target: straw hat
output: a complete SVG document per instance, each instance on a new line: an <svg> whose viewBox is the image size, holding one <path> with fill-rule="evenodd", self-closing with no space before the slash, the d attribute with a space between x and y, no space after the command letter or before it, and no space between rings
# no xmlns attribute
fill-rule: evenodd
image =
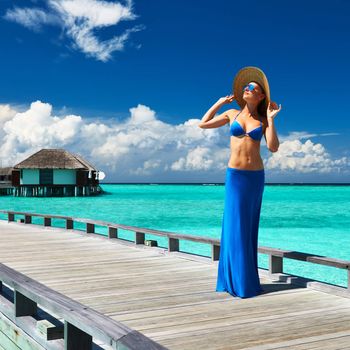
<svg viewBox="0 0 350 350"><path fill-rule="evenodd" d="M270 101L270 91L268 81L265 74L259 67L248 66L241 69L236 75L234 79L233 86L233 93L238 104L242 108L245 106L246 102L243 98L243 87L249 83L249 82L254 81L258 83L263 89L266 96L264 103L264 108L266 112L268 105Z"/></svg>

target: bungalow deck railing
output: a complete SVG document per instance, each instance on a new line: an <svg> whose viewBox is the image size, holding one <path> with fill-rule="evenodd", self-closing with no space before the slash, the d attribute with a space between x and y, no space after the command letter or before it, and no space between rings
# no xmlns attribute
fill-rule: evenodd
<svg viewBox="0 0 350 350"><path fill-rule="evenodd" d="M91 350L94 338L117 350L160 350L166 348L140 333L115 320L81 304L76 301L65 296L5 265L0 262L0 312L26 333L29 337L46 349L55 350ZM44 314L48 315L55 320L53 324L45 318L41 319L37 316L39 310ZM13 292L13 303L9 296Z"/></svg>
<svg viewBox="0 0 350 350"><path fill-rule="evenodd" d="M106 227L108 230L107 237L111 239L118 239L118 229L124 229L135 233L134 244L145 244L145 234L149 234L168 238L168 252L181 252L180 247L180 241L189 241L211 245L211 260L215 261L219 260L220 252L220 240L209 237L197 236L172 232L132 226L105 221L88 219L89 218L79 218L67 216L3 210L2 210L0 212L6 214L9 223L15 221L16 215L24 216L24 224L32 224L32 217L38 217L43 218L43 226L51 226L52 219L60 219L65 221L65 229L74 229L74 222L85 224L85 232L89 234L95 234L95 225ZM263 246L258 246L259 253L268 255L269 260L268 271L270 275L278 273L283 274L283 262L284 258L302 261L315 264L333 267L347 270L347 287L334 286L320 282L325 288L325 290L330 290L345 291L350 294L350 261L333 258L325 256L302 252L281 249Z"/></svg>

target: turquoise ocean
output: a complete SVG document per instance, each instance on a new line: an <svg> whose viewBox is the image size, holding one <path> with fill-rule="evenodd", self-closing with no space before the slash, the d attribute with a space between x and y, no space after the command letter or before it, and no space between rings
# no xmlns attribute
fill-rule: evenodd
<svg viewBox="0 0 350 350"><path fill-rule="evenodd" d="M106 193L96 197L58 197L44 198L0 196L0 209L40 213L45 213L104 220L129 225L187 234L219 238L221 234L221 226L224 204L224 185L220 184L102 184L101 186ZM259 230L259 245L326 256L341 259L350 260L350 186L324 185L271 185L265 184ZM284 272L346 287L347 282L346 270L286 259L284 259ZM204 244L189 242L180 242L180 250L202 255L210 256L210 247ZM268 269L268 256L259 253L259 267ZM156 239L159 246L167 247L167 241L162 237L146 235L146 239ZM132 240L134 236L132 231L118 230L121 238ZM63 220L53 220L53 226L64 226ZM106 228L96 227L97 233L106 234ZM33 223L41 223L42 219L34 218ZM75 224L75 228L84 229L84 225ZM0 214L0 219L6 219L6 215Z"/></svg>

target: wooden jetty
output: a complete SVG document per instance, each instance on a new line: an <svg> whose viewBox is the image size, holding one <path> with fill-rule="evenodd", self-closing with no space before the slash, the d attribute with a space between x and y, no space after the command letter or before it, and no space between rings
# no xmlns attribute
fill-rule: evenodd
<svg viewBox="0 0 350 350"><path fill-rule="evenodd" d="M346 288L283 273L283 259L288 258L344 269L349 277L350 262L321 256L264 247L259 247L259 252L269 255L269 270L258 269L264 293L252 298L236 298L226 293L215 291L220 241L216 239L186 235L87 219L50 215L1 211L7 215L8 221L0 221L0 278L2 289L0 300L0 349L182 349L248 349L252 350L283 349L303 350L308 349L341 350L350 349L350 282ZM190 240L212 245L212 256L208 258L180 252L180 240ZM164 248L144 245L146 233L168 238L168 247ZM118 228L135 232L135 240L131 242L118 238ZM107 236L95 234L95 225L107 227ZM65 228L51 227L52 219L65 221ZM85 231L73 229L76 222L85 223ZM43 226L32 224L32 217L41 217ZM17 218L23 218L23 223L18 223Z"/></svg>

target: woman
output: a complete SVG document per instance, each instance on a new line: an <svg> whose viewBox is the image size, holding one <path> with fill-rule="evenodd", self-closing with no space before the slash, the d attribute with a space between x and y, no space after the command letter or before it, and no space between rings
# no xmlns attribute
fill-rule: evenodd
<svg viewBox="0 0 350 350"><path fill-rule="evenodd" d="M234 80L233 87L234 94L221 98L209 109L200 122L199 127L204 128L215 128L230 123L230 144L231 154L226 171L225 188L225 202L222 223L221 242L216 291L224 291L236 296L243 298L256 296L263 291L260 284L257 261L258 233L261 206L265 180L264 164L260 155L260 140L264 134L268 149L272 152L277 152L279 144L274 123L274 119L281 108L274 102L270 102L270 92L268 82L264 73L258 67L245 67L238 72ZM230 109L213 118L219 108L235 99L242 110Z"/></svg>

